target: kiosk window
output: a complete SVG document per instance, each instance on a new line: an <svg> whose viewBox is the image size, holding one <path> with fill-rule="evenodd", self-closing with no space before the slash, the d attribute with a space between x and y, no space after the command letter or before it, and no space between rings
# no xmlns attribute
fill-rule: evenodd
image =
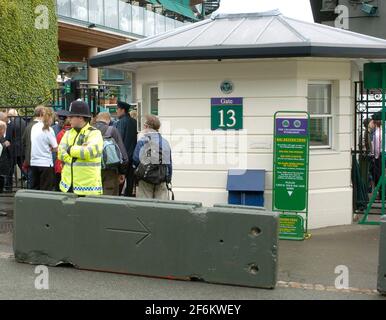
<svg viewBox="0 0 386 320"><path fill-rule="evenodd" d="M154 115L158 116L158 87L150 87L150 112L153 116Z"/></svg>
<svg viewBox="0 0 386 320"><path fill-rule="evenodd" d="M314 83L308 85L308 111L310 114L310 145L317 147L331 148L332 142L332 118L331 105L332 97L332 83L320 83L316 84Z"/></svg>

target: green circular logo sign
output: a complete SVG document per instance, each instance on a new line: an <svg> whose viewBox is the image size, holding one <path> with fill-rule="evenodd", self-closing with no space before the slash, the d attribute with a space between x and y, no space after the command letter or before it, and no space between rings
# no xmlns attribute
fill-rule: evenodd
<svg viewBox="0 0 386 320"><path fill-rule="evenodd" d="M288 128L290 126L290 122L287 120L283 120L282 123L282 125L284 128Z"/></svg>
<svg viewBox="0 0 386 320"><path fill-rule="evenodd" d="M301 121L297 120L295 120L294 123L295 128L300 128L301 126Z"/></svg>
<svg viewBox="0 0 386 320"><path fill-rule="evenodd" d="M234 86L234 84L230 81L227 80L222 82L220 87L221 91L225 94L229 94L233 92Z"/></svg>

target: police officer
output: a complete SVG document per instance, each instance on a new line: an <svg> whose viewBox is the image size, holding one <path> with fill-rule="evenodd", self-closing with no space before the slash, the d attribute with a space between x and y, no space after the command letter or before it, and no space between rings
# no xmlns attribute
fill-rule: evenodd
<svg viewBox="0 0 386 320"><path fill-rule="evenodd" d="M101 174L101 158L103 150L103 139L100 131L90 125L91 115L89 107L84 101L75 101L71 103L68 116L72 128L66 132L62 139L58 149L58 157L63 163L62 176L59 189L63 192L72 192L79 195L99 195L103 194Z"/></svg>

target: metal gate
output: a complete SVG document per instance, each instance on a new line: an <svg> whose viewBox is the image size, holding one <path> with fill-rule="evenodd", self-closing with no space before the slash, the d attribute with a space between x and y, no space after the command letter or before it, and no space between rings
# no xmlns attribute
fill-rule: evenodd
<svg viewBox="0 0 386 320"><path fill-rule="evenodd" d="M356 212L361 212L366 209L369 202L369 195L374 188L372 178L373 158L371 154L371 137L368 131L368 124L373 114L381 110L382 106L382 93L378 90L370 90L364 89L364 83L361 81L355 83L355 112L354 147L352 151L352 173L353 195L353 207ZM375 214L379 214L378 206L381 202L380 200L376 200L370 213Z"/></svg>
<svg viewBox="0 0 386 320"><path fill-rule="evenodd" d="M102 111L113 113L115 113L117 106L117 102L119 99L126 101L129 97L123 93L121 89L122 85L103 84L96 84L82 83L78 81L72 81L60 87L52 90L52 105L55 110L68 110L71 102L77 99L81 99L89 104L92 115L95 116Z"/></svg>

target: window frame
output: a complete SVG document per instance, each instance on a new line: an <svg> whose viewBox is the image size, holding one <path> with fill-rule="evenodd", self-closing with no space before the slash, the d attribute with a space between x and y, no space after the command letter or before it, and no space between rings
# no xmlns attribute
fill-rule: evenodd
<svg viewBox="0 0 386 320"><path fill-rule="evenodd" d="M148 92L149 110L149 114L154 115L158 117L159 115L159 88L158 84L150 84L148 88ZM153 114L152 111L152 89L157 89L157 114Z"/></svg>
<svg viewBox="0 0 386 320"><path fill-rule="evenodd" d="M331 80L310 80L307 84L307 110L309 113L309 85L330 85L331 90L330 91L330 114L310 114L310 119L328 119L328 144L324 145L311 145L311 136L310 139L310 149L313 150L329 149L332 150L333 146L333 130L334 132L333 124L334 112L333 114L334 105L333 101L334 93L334 82Z"/></svg>

